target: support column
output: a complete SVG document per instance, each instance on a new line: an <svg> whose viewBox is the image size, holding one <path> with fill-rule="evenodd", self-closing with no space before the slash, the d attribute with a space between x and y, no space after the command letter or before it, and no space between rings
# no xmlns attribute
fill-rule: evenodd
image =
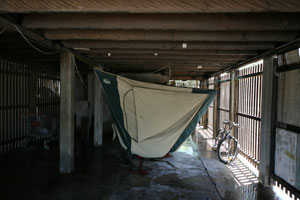
<svg viewBox="0 0 300 200"><path fill-rule="evenodd" d="M72 59L72 53L62 52L60 56L60 69L61 85L60 120L60 173L69 173L73 171L74 167L74 115L75 95L74 91L75 87L75 76L74 63Z"/></svg>
<svg viewBox="0 0 300 200"><path fill-rule="evenodd" d="M29 101L29 107L28 112L31 113L36 113L36 100L37 86L36 82L37 78L36 73L34 71L30 71L29 78L29 89L28 93L29 91L29 97L28 95Z"/></svg>
<svg viewBox="0 0 300 200"><path fill-rule="evenodd" d="M92 129L94 133L94 110L95 92L95 75L96 74L92 73L88 75L88 93L89 111L89 133L87 137L88 140L92 139L90 137L90 136L92 132Z"/></svg>
<svg viewBox="0 0 300 200"><path fill-rule="evenodd" d="M238 104L238 80L235 79L237 71L236 70L232 70L231 72L230 95L230 111L229 120L232 121L237 122ZM235 127L232 131L232 134L235 136L237 136L236 129Z"/></svg>
<svg viewBox="0 0 300 200"><path fill-rule="evenodd" d="M208 127L207 128L208 124L208 109L207 111L202 117L202 123L203 129L207 129ZM202 80L201 80L200 84L202 89L208 89L208 80L206 79Z"/></svg>
<svg viewBox="0 0 300 200"><path fill-rule="evenodd" d="M214 89L217 90L217 94L215 99L214 101L213 118L213 138L215 138L219 129L219 114L218 110L220 99L220 82L219 84L218 80L219 82L218 77L217 75L215 78L214 76Z"/></svg>
<svg viewBox="0 0 300 200"><path fill-rule="evenodd" d="M272 108L274 91L273 92L274 86L273 88L274 82L274 73L275 67L274 62L274 58L275 57L272 56L264 58L263 63L264 67L263 72L263 78L262 101L262 113L261 124L260 147L260 154L259 177L259 182L264 186L270 186L270 179L271 147L272 125L272 116L275 114Z"/></svg>
<svg viewBox="0 0 300 200"><path fill-rule="evenodd" d="M103 107L104 95L99 81L97 77L95 77L94 82L95 87L94 88L95 93L94 94L94 145L95 147L99 147L102 145L103 131L103 116L104 112L103 111Z"/></svg>

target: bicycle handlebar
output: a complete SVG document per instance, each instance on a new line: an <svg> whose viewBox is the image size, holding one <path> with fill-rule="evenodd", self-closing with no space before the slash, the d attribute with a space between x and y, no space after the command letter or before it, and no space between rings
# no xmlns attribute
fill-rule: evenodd
<svg viewBox="0 0 300 200"><path fill-rule="evenodd" d="M237 123L226 120L223 122L223 124L236 127L239 128L240 128L240 125Z"/></svg>

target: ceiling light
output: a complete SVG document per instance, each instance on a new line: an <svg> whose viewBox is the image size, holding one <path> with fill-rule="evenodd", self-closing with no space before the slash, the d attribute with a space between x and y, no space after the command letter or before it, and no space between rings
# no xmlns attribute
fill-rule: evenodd
<svg viewBox="0 0 300 200"><path fill-rule="evenodd" d="M155 51L154 56L158 56L158 52L157 54Z"/></svg>
<svg viewBox="0 0 300 200"><path fill-rule="evenodd" d="M182 43L182 48L187 48L187 43Z"/></svg>
<svg viewBox="0 0 300 200"><path fill-rule="evenodd" d="M111 53L109 52L107 54L109 58L111 55Z"/></svg>
<svg viewBox="0 0 300 200"><path fill-rule="evenodd" d="M198 65L197 68L197 69L201 69L202 67L202 65Z"/></svg>

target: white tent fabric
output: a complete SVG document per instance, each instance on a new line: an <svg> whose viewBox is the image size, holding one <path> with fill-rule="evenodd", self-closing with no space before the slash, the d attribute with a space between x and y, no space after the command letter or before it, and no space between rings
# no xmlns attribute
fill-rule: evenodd
<svg viewBox="0 0 300 200"><path fill-rule="evenodd" d="M205 103L207 104L208 98L212 96L212 91L202 92L195 93L193 89L173 87L136 81L122 77L108 74L100 71L96 71L103 88L105 94L107 98L117 125L114 128L123 147L128 148L131 153L144 157L150 158L157 157L162 157L168 153L174 145L180 138L195 117L199 112ZM123 141L127 133L131 141Z"/></svg>

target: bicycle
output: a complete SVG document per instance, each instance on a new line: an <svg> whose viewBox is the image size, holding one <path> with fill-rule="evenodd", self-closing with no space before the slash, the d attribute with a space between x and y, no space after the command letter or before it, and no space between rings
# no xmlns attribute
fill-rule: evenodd
<svg viewBox="0 0 300 200"><path fill-rule="evenodd" d="M226 164L228 164L234 160L237 157L240 146L237 139L233 136L231 135L231 131L233 127L235 127L240 128L239 124L234 122L231 122L226 120L222 123L224 124L224 128L222 128L218 131L218 135L215 139L215 143L213 147L213 150L217 151L217 154L220 161ZM228 132L226 129L227 124L229 127Z"/></svg>

